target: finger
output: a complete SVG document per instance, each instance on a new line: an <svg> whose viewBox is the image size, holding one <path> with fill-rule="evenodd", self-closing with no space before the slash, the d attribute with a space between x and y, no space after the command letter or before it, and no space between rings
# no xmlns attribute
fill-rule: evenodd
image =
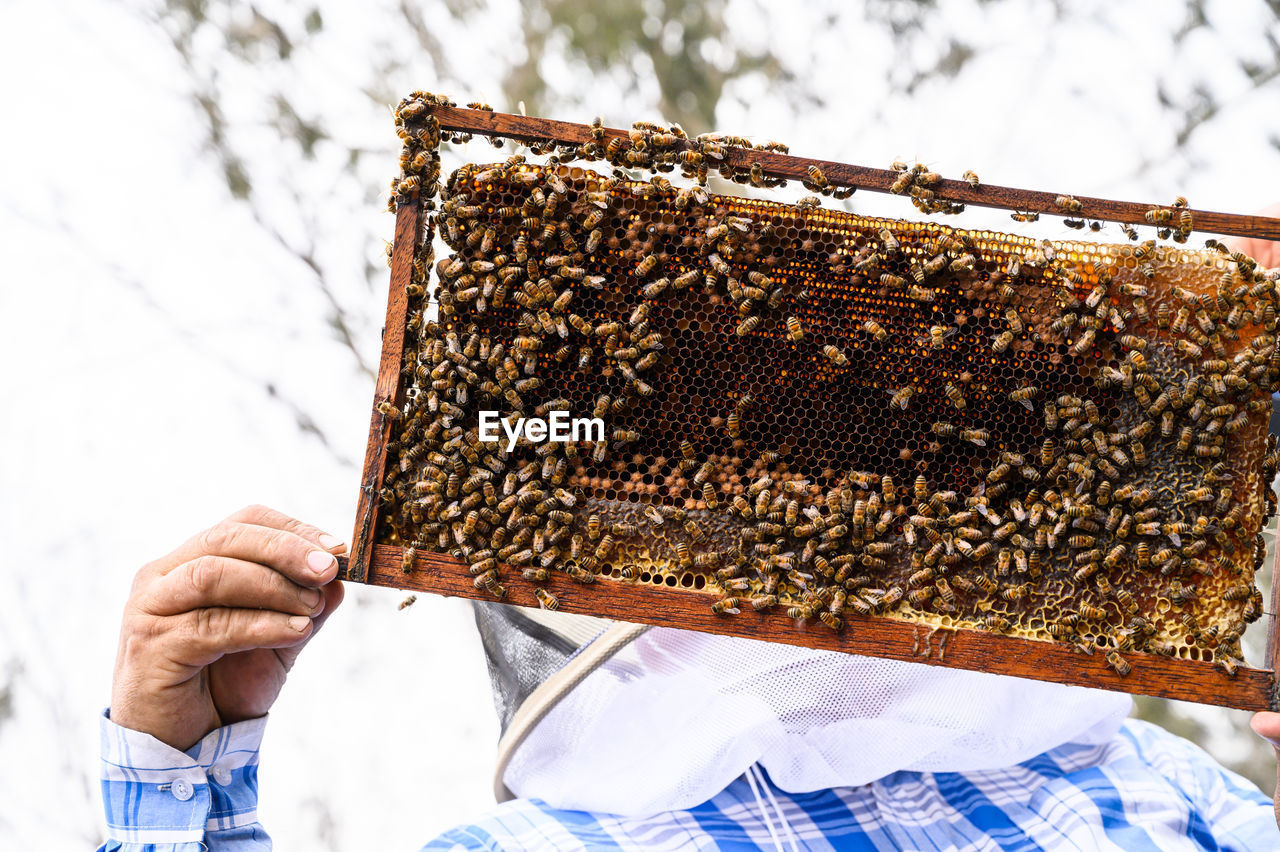
<svg viewBox="0 0 1280 852"><path fill-rule="evenodd" d="M1280 242L1250 237L1231 237L1222 240L1230 249L1241 252L1254 258L1262 267L1272 267L1280 265ZM1280 204L1272 204L1259 211L1261 215L1272 217L1280 217Z"/></svg>
<svg viewBox="0 0 1280 852"><path fill-rule="evenodd" d="M1251 728L1260 736L1276 748L1280 748L1280 712L1256 712L1250 721Z"/></svg>
<svg viewBox="0 0 1280 852"><path fill-rule="evenodd" d="M173 565L161 572L167 574L181 564L204 555L226 557L259 563L278 571L299 585L317 588L333 579L337 571L337 561L333 555L293 532L257 525L232 521L224 521L192 538L172 555Z"/></svg>
<svg viewBox="0 0 1280 852"><path fill-rule="evenodd" d="M1253 258L1262 268L1269 268L1280 265L1280 244L1271 241L1253 238L1239 238L1225 242L1229 249L1240 252Z"/></svg>
<svg viewBox="0 0 1280 852"><path fill-rule="evenodd" d="M228 517L228 521L252 524L288 531L318 544L324 549L336 553L344 553L348 547L340 538L264 505L254 504L240 510Z"/></svg>
<svg viewBox="0 0 1280 852"><path fill-rule="evenodd" d="M139 608L152 615L167 616L208 607L254 608L268 609L289 614L315 616L319 611L323 593L318 589L299 585L280 572L259 563L228 557L204 555L186 562L148 586L139 601Z"/></svg>
<svg viewBox="0 0 1280 852"><path fill-rule="evenodd" d="M189 666L204 666L228 654L262 648L287 648L305 640L313 631L313 622L309 617L266 610L212 607L188 612L176 617L177 626L166 634L172 658Z"/></svg>
<svg viewBox="0 0 1280 852"><path fill-rule="evenodd" d="M313 617L313 628L311 634L303 642L296 645L278 650L277 655L286 671L290 670L305 646L314 638L336 608L342 603L345 593L343 582L335 580L327 585L322 589L324 596L322 603L323 608L319 614Z"/></svg>

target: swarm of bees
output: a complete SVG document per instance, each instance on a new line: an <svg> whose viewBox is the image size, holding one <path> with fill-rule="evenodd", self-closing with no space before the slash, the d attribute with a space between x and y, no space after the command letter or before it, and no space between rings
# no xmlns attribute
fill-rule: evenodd
<svg viewBox="0 0 1280 852"><path fill-rule="evenodd" d="M425 107L448 100L417 92L399 106L396 125L406 146L394 195L417 194L429 215L414 263L402 374L405 405L378 411L392 422L379 539L407 549L446 551L467 561L477 587L501 600L511 583L530 583L544 608L561 604L547 586L557 573L583 585L606 579L661 583L695 575L720 616L763 610L841 630L851 615L890 615L942 629L962 626L1069 644L1127 674L1134 651L1216 661L1229 674L1241 663L1240 635L1263 611L1253 577L1264 552L1258 532L1276 508L1269 486L1280 456L1266 431L1280 370L1276 277L1212 240L1207 249L1050 242L832 212L813 200L796 206L712 195L703 188L710 170L741 183L770 186L778 179L725 164L725 147L754 148L744 139L638 122L626 137L608 137L599 121L583 146L535 141L528 150L548 160L465 165L440 184L438 147L447 137ZM569 412L605 421L604 438L592 442L482 442L478 417L486 409L507 417ZM899 192L937 213L947 205L926 194L936 175L897 163ZM840 194L816 168L804 186L829 198ZM452 252L435 262L431 236L437 232ZM572 166L573 161L606 162L609 175ZM691 183L679 189L662 175L678 169Z"/></svg>

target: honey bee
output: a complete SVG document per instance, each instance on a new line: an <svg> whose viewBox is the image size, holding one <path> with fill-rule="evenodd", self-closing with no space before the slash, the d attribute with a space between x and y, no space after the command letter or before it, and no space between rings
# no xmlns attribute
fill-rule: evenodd
<svg viewBox="0 0 1280 852"><path fill-rule="evenodd" d="M1106 618L1106 611L1102 608L1086 603L1080 603L1078 609L1081 617L1090 620L1102 620Z"/></svg>
<svg viewBox="0 0 1280 852"><path fill-rule="evenodd" d="M735 615L740 613L740 602L738 597L729 596L718 600L712 604L711 608L713 613L719 615L724 614Z"/></svg>
<svg viewBox="0 0 1280 852"><path fill-rule="evenodd" d="M930 304L936 301L936 292L932 289L915 285L911 285L908 289L907 293L910 298L915 301L924 304Z"/></svg>
<svg viewBox="0 0 1280 852"><path fill-rule="evenodd" d="M1012 629L1012 622L1008 619L993 613L989 613L983 617L983 622L987 630L995 632L1007 632Z"/></svg>
<svg viewBox="0 0 1280 852"><path fill-rule="evenodd" d="M842 619L838 616L825 610L818 613L818 616L821 622L833 630L838 631L842 628Z"/></svg>
<svg viewBox="0 0 1280 852"><path fill-rule="evenodd" d="M912 184L916 176L914 171L902 170L891 184L889 190L893 194L901 194L907 190Z"/></svg>
<svg viewBox="0 0 1280 852"><path fill-rule="evenodd" d="M1047 623L1045 628L1050 635L1058 639L1064 639L1075 634L1075 626L1067 620L1054 620Z"/></svg>
<svg viewBox="0 0 1280 852"><path fill-rule="evenodd" d="M1129 675L1133 666L1126 660L1116 651L1108 651L1105 656L1107 664L1114 669L1121 676Z"/></svg>
<svg viewBox="0 0 1280 852"><path fill-rule="evenodd" d="M1020 403L1029 411L1034 411L1034 407L1031 402L1039 393L1039 387L1032 385L1028 385L1010 392L1009 397L1011 401Z"/></svg>
<svg viewBox="0 0 1280 852"><path fill-rule="evenodd" d="M997 354L1005 352L1013 342L1015 336L1013 331L1007 330L998 334L993 338L992 347L992 351Z"/></svg>
<svg viewBox="0 0 1280 852"><path fill-rule="evenodd" d="M917 393L912 385L907 385L891 393L890 405L903 410L907 409L911 398Z"/></svg>
<svg viewBox="0 0 1280 852"><path fill-rule="evenodd" d="M645 277L656 268L658 261L657 255L649 254L638 264L634 271L634 275L639 278Z"/></svg>
<svg viewBox="0 0 1280 852"><path fill-rule="evenodd" d="M881 324L875 320L868 320L863 323L863 329L879 342L884 342L888 337L888 333ZM839 363L836 358L832 358L831 353L827 352L828 346L823 348L823 352L826 353L828 358L831 358L833 363ZM844 354L834 347L829 347L834 350L839 354Z"/></svg>
<svg viewBox="0 0 1280 852"><path fill-rule="evenodd" d="M1179 308L1170 326L1170 330L1175 333L1181 334L1186 332L1191 313L1188 307L1184 306Z"/></svg>
<svg viewBox="0 0 1280 852"><path fill-rule="evenodd" d="M1023 332L1025 327L1021 318L1016 308L1011 307L1006 311L1005 316L1009 326L1009 330L1015 334L1019 334Z"/></svg>
<svg viewBox="0 0 1280 852"><path fill-rule="evenodd" d="M583 584L595 583L596 575L586 568L579 565L571 565L565 569L568 576L576 582Z"/></svg>
<svg viewBox="0 0 1280 852"><path fill-rule="evenodd" d="M965 170L962 175L962 179L969 183L971 187L976 188L981 184L978 176L973 170Z"/></svg>
<svg viewBox="0 0 1280 852"><path fill-rule="evenodd" d="M1083 204L1073 197L1064 195L1058 195L1055 199L1055 205L1066 212L1075 213L1081 212L1083 208Z"/></svg>
<svg viewBox="0 0 1280 852"><path fill-rule="evenodd" d="M913 485L913 494L917 503L924 504L929 498L929 491L926 478L922 475L918 475L915 479Z"/></svg>
<svg viewBox="0 0 1280 852"><path fill-rule="evenodd" d="M931 429L934 434L943 437L951 437L957 434L957 427L948 422L938 421L931 424Z"/></svg>
<svg viewBox="0 0 1280 852"><path fill-rule="evenodd" d="M1029 584L1023 583L1004 587L1000 590L999 597L1004 600L1010 602L1018 602L1024 600L1027 596L1029 592Z"/></svg>
<svg viewBox="0 0 1280 852"><path fill-rule="evenodd" d="M789 315L786 319L786 327L790 338L792 342L799 343L803 341L804 337L804 332L803 325L797 317Z"/></svg>
<svg viewBox="0 0 1280 852"><path fill-rule="evenodd" d="M958 332L958 328L938 325L933 325L926 334L916 338L916 344L920 346L930 344L933 349L938 350L943 349L945 340Z"/></svg>
<svg viewBox="0 0 1280 852"><path fill-rule="evenodd" d="M941 577L936 579L934 586L939 597L948 604L954 605L956 601L955 593L945 578Z"/></svg>
<svg viewBox="0 0 1280 852"><path fill-rule="evenodd" d="M683 542L678 542L675 547L678 562L683 567L688 568L693 567L693 561L687 544Z"/></svg>
<svg viewBox="0 0 1280 852"><path fill-rule="evenodd" d="M958 410L965 410L967 406L966 401L960 389L952 382L948 381L944 387L944 393L948 401ZM899 406L905 410L906 405L904 404Z"/></svg>
<svg viewBox="0 0 1280 852"><path fill-rule="evenodd" d="M935 590L933 586L926 586L924 587L915 589L907 593L906 598L911 605L916 607L921 608L928 604L935 594Z"/></svg>
<svg viewBox="0 0 1280 852"><path fill-rule="evenodd" d="M522 570L522 575L524 579L533 582L546 582L549 578L549 572L544 568L527 568Z"/></svg>

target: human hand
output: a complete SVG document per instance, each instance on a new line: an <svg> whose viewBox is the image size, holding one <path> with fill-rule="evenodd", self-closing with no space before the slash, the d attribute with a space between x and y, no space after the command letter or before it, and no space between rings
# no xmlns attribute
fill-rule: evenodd
<svg viewBox="0 0 1280 852"><path fill-rule="evenodd" d="M1272 712L1257 712L1251 719L1250 724L1254 731L1270 743L1276 751L1278 781L1275 796L1273 803L1278 827L1280 824L1280 713Z"/></svg>
<svg viewBox="0 0 1280 852"><path fill-rule="evenodd" d="M114 674L110 717L118 725L150 734L183 751L219 726L263 715L271 707L301 649L344 598L334 555L347 549L339 539L264 506L249 506L192 538L173 552L143 567L136 575L125 608Z"/></svg>
<svg viewBox="0 0 1280 852"><path fill-rule="evenodd" d="M1239 251L1252 257L1264 268L1269 268L1280 266L1280 242L1271 240L1250 237L1248 238L1230 238L1223 241L1232 250ZM1259 211L1259 215L1280 218L1280 204L1273 204Z"/></svg>

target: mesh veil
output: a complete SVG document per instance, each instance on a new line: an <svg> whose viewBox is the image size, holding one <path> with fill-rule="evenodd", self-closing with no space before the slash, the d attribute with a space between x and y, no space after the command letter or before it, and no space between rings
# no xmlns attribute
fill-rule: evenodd
<svg viewBox="0 0 1280 852"><path fill-rule="evenodd" d="M865 784L896 771L965 771L1013 765L1065 742L1102 742L1113 736L1132 706L1127 695L960 670L814 650L724 636L654 628L592 674L557 705L516 752L505 774L506 785L519 796L540 798L555 807L639 816L695 806L712 797L758 761L778 786L792 792ZM598 622L558 629L560 620L532 619L512 608L480 603L476 609L504 730L522 699L566 661Z"/></svg>

